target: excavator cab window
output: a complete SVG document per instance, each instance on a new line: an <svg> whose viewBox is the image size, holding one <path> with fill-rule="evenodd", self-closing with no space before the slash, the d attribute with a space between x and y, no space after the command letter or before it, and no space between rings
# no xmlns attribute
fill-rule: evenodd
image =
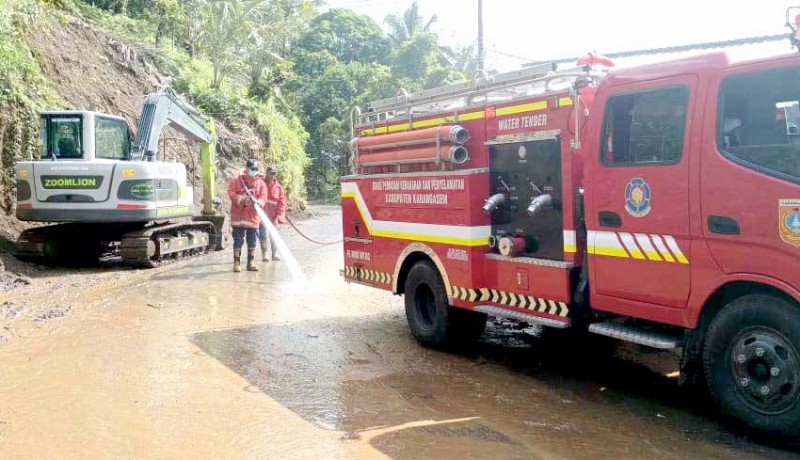
<svg viewBox="0 0 800 460"><path fill-rule="evenodd" d="M69 159L79 159L83 158L82 134L82 121L81 117L72 115L66 116L49 115L44 117L44 135L42 141L43 153L42 158Z"/></svg>
<svg viewBox="0 0 800 460"><path fill-rule="evenodd" d="M98 117L95 123L95 158L101 159L124 160L129 158L130 148L130 144L129 129L127 123L121 120Z"/></svg>

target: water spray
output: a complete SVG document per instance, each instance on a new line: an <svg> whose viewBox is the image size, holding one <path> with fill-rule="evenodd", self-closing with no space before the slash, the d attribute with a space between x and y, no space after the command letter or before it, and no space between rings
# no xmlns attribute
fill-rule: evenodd
<svg viewBox="0 0 800 460"><path fill-rule="evenodd" d="M299 264L278 232L277 228L272 223L253 195L251 190L247 188L243 182L244 189L248 195L255 209L265 226L270 236L275 243L279 253L285 262L294 280L302 282L307 280Z"/></svg>

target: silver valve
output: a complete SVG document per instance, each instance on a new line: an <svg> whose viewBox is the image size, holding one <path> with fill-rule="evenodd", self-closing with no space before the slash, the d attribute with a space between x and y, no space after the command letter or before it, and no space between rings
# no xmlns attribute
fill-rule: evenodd
<svg viewBox="0 0 800 460"><path fill-rule="evenodd" d="M499 206L505 202L507 198L506 194L502 193L497 193L486 199L483 208L484 213L488 215L494 212Z"/></svg>
<svg viewBox="0 0 800 460"><path fill-rule="evenodd" d="M533 198L527 209L528 215L532 217L542 210L546 206L552 204L552 196L549 194L543 194Z"/></svg>

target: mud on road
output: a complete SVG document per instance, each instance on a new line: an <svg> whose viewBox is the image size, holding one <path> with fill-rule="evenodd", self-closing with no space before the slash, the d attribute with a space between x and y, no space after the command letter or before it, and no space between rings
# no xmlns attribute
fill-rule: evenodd
<svg viewBox="0 0 800 460"><path fill-rule="evenodd" d="M245 458L348 458L675 459L797 459L797 453L757 445L723 427L703 396L677 386L675 356L601 341L586 345L569 336L546 333L508 322L493 322L477 346L447 354L417 346L408 332L401 298L341 281L341 246L313 246L286 228L282 229L311 282L307 285L295 285L279 262L263 264L261 272L232 274L229 251L150 271L132 271L109 267L51 277L46 270L28 286L0 295L4 341L0 339L0 450L2 458ZM322 217L299 224L306 233L335 240L341 224L337 209L325 207Z"/></svg>

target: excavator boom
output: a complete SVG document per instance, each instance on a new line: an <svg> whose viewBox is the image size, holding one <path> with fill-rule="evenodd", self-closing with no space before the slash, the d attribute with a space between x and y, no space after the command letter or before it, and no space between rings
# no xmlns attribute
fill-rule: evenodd
<svg viewBox="0 0 800 460"><path fill-rule="evenodd" d="M138 261L134 265L144 265L178 257L183 253L196 253L200 248L218 249L222 248L221 229L225 218L215 213L215 153L216 143L214 122L184 102L169 87L146 96L132 147L129 141L130 129L124 119L95 112L81 111L53 111L43 113L43 159L17 163L18 194L17 215L21 220L37 222L65 222L68 226L52 226L23 232L18 245L22 253L45 257L55 236L69 234L68 227L84 235L96 236L101 246L114 245ZM203 143L200 153L203 179L203 207L201 216L194 216L193 185L187 179L186 165L176 162L160 161L158 147L163 129L169 125L193 140ZM178 224L166 222L193 217L193 224ZM134 238L139 240L135 249L129 244Z"/></svg>

